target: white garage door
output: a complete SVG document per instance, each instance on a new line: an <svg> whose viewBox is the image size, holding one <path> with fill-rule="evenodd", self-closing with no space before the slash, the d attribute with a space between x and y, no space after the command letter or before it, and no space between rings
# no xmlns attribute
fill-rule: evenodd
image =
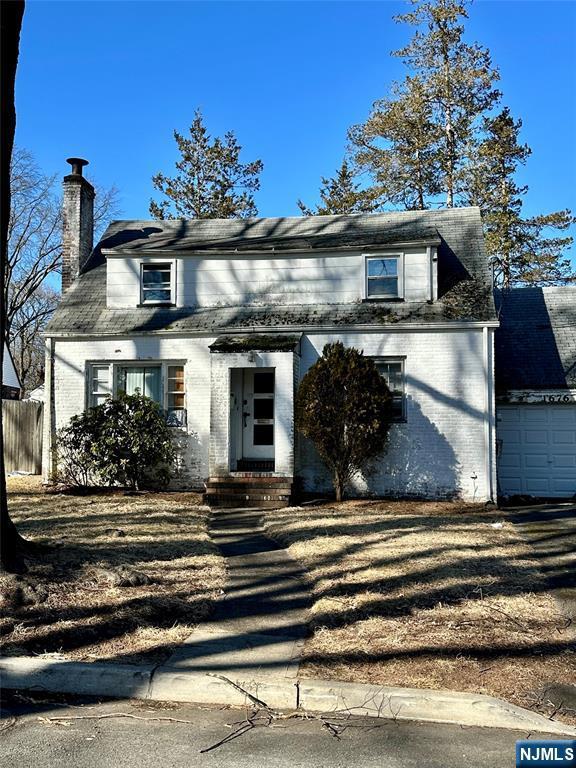
<svg viewBox="0 0 576 768"><path fill-rule="evenodd" d="M498 475L500 494L506 496L518 494L547 497L570 497L576 493L576 405L523 405L500 406L497 410L497 438L499 442Z"/></svg>

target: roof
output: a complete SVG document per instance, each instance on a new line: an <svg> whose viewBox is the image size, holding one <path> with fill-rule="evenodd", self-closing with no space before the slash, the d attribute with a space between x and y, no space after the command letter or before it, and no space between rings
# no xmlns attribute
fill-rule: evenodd
<svg viewBox="0 0 576 768"><path fill-rule="evenodd" d="M495 345L496 359L496 388L499 393L517 389L530 389L535 390L576 388L576 286L556 287L529 287L497 292L496 301L500 318L500 327L496 333Z"/></svg>
<svg viewBox="0 0 576 768"><path fill-rule="evenodd" d="M301 335L292 335L282 334L278 335L262 334L251 334L239 336L219 336L210 346L211 352L241 352L253 350L254 351L276 351L287 352L296 350L300 343Z"/></svg>
<svg viewBox="0 0 576 768"><path fill-rule="evenodd" d="M86 334L134 334L166 331L225 332L253 327L266 328L314 326L444 322L448 320L496 320L491 287L491 278L484 243L479 208L458 209L308 217L219 220L124 221L112 223L95 249L83 273L65 294L47 329L47 335ZM438 243L439 303L387 303L334 305L253 307L107 309L105 257L115 254L127 254L136 257L157 253L192 254L196 252L234 255L248 252L271 253L277 258L295 251L354 249L412 242Z"/></svg>

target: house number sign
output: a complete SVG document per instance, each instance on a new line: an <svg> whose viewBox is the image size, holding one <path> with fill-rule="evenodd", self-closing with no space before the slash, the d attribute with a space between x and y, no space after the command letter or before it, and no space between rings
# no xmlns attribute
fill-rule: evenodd
<svg viewBox="0 0 576 768"><path fill-rule="evenodd" d="M569 404L576 403L576 390L539 391L511 391L506 399L510 403L547 404Z"/></svg>

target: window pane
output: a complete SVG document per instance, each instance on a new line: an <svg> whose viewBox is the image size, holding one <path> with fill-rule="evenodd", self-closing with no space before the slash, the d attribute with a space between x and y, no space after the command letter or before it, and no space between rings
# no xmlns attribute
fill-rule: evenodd
<svg viewBox="0 0 576 768"><path fill-rule="evenodd" d="M144 369L141 367L122 368L119 377L119 387L129 395L134 395L137 390L140 394L144 394Z"/></svg>
<svg viewBox="0 0 576 768"><path fill-rule="evenodd" d="M254 398L254 419L274 419L274 402L272 398L264 399L260 398L260 399Z"/></svg>
<svg viewBox="0 0 576 768"><path fill-rule="evenodd" d="M254 393L274 393L274 372L256 372L254 375Z"/></svg>
<svg viewBox="0 0 576 768"><path fill-rule="evenodd" d="M398 296L398 277L379 277L377 278L368 278L368 296Z"/></svg>
<svg viewBox="0 0 576 768"><path fill-rule="evenodd" d="M178 427L182 427L186 426L186 411L183 409L168 409L166 417L166 422L169 426Z"/></svg>
<svg viewBox="0 0 576 768"><path fill-rule="evenodd" d="M367 261L368 275L370 277L394 277L398 275L398 258L387 258L385 259L370 259Z"/></svg>
<svg viewBox="0 0 576 768"><path fill-rule="evenodd" d="M92 398L92 406L96 406L100 405L105 401L108 396L108 394L93 394L91 400Z"/></svg>
<svg viewBox="0 0 576 768"><path fill-rule="evenodd" d="M380 373L385 379L391 392L394 393L403 394L403 378L402 363L398 362L377 362L376 366Z"/></svg>
<svg viewBox="0 0 576 768"><path fill-rule="evenodd" d="M94 365L92 368L92 372L94 380L103 383L108 383L109 375L109 365L102 366L98 365Z"/></svg>
<svg viewBox="0 0 576 768"><path fill-rule="evenodd" d="M168 267L160 265L143 265L143 270L142 274L143 278L143 285L146 287L170 287L170 281L171 271L169 265Z"/></svg>
<svg viewBox="0 0 576 768"><path fill-rule="evenodd" d="M144 375L144 394L156 402L161 404L161 389L160 385L161 383L160 368L146 368Z"/></svg>
<svg viewBox="0 0 576 768"><path fill-rule="evenodd" d="M184 408L184 394L172 393L168 393L168 408Z"/></svg>
<svg viewBox="0 0 576 768"><path fill-rule="evenodd" d="M168 366L168 392L184 392L184 370L183 366Z"/></svg>
<svg viewBox="0 0 576 768"><path fill-rule="evenodd" d="M171 294L170 290L153 290L145 289L143 295L143 299L146 303L146 301L170 302L171 298Z"/></svg>
<svg viewBox="0 0 576 768"><path fill-rule="evenodd" d="M261 425L257 424L259 425L254 425L253 436L253 441L254 445L273 445L273 425Z"/></svg>

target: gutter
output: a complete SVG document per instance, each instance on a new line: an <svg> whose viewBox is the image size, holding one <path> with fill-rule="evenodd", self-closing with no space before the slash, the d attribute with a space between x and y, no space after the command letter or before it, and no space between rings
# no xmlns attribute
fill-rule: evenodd
<svg viewBox="0 0 576 768"><path fill-rule="evenodd" d="M494 502L495 494L496 465L495 460L495 404L494 381L494 361L493 348L494 336L487 326L483 328L483 363L485 383L484 388L484 409L485 413L484 430L485 456L485 473L487 481L489 500Z"/></svg>
<svg viewBox="0 0 576 768"><path fill-rule="evenodd" d="M54 387L54 366L55 346L53 337L49 336L45 338L45 389L43 423L42 475L44 483L50 483L56 471L56 459L54 451L55 443L55 410Z"/></svg>
<svg viewBox="0 0 576 768"><path fill-rule="evenodd" d="M113 331L93 333L73 332L50 332L50 337L56 339L73 339L130 338L137 336L190 337L200 338L226 334L267 334L271 333L286 334L294 334L295 331L310 334L314 333L343 332L347 333L360 332L384 333L393 332L430 332L451 330L462 331L490 328L498 328L500 324L496 321L479 321L452 323L420 323L385 325L381 326L367 325L317 325L309 326L297 324L290 326L285 325L277 326L216 326L209 328L171 331L164 328L159 330L127 331L123 333Z"/></svg>
<svg viewBox="0 0 576 768"><path fill-rule="evenodd" d="M363 253L368 250L377 250L384 251L399 247L438 246L442 243L439 237L407 241L392 241L385 243L372 243L344 245L324 246L315 247L312 243L305 247L291 248L278 248L274 247L249 249L228 247L224 248L199 249L193 248L178 250L151 247L147 249L102 248L101 252L105 257L138 258L150 257L175 258L181 256L250 256L263 256L318 252L334 253L340 251Z"/></svg>

